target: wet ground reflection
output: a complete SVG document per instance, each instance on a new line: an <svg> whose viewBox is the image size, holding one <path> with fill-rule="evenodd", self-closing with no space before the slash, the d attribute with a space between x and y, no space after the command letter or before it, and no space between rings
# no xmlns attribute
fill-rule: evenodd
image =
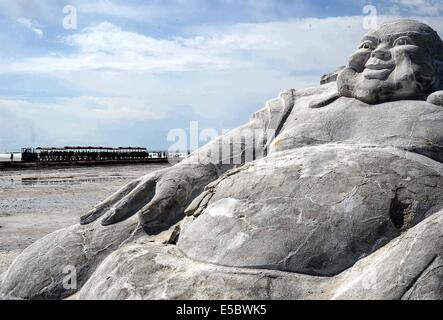
<svg viewBox="0 0 443 320"><path fill-rule="evenodd" d="M128 177L118 176L109 176L105 177L97 177L75 178L73 177L53 178L27 177L21 178L21 184L25 186L51 185L77 185L85 183L97 183L113 181L118 180L126 180Z"/></svg>

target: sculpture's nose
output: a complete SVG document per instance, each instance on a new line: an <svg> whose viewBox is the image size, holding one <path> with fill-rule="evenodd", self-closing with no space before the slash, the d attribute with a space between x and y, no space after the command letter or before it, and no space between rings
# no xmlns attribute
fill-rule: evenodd
<svg viewBox="0 0 443 320"><path fill-rule="evenodd" d="M373 57L378 58L378 59L387 61L391 60L392 56L392 55L389 49L386 45L380 45L371 53L371 57Z"/></svg>

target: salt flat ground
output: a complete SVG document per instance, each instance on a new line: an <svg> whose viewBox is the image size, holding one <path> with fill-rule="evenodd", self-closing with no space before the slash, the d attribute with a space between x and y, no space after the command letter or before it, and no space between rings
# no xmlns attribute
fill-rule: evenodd
<svg viewBox="0 0 443 320"><path fill-rule="evenodd" d="M96 205L128 182L147 173L164 168L169 164L144 164L138 165L102 166L56 169L22 170L0 171L0 274L5 271L14 258L24 249L38 239L58 229L78 223L79 217L87 212Z"/></svg>

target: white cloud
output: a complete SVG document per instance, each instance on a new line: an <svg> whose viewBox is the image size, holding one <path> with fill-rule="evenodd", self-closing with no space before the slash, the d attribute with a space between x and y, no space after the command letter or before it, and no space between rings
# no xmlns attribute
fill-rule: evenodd
<svg viewBox="0 0 443 320"><path fill-rule="evenodd" d="M201 70L215 70L238 69L253 66L257 68L284 68L293 72L311 70L323 70L327 72L332 68L345 64L348 55L354 50L365 31L362 25L363 17L355 16L319 19L311 18L282 22L237 24L222 29L205 27L199 30L194 30L195 34L186 38L182 37L159 39L135 32L126 31L108 22L104 22L84 29L77 33L60 39L64 43L68 45L68 53L55 52L46 56L34 57L12 64L2 66L3 72L41 72L106 70L120 72L130 71L145 72L167 72ZM442 31L442 22L440 18L425 18L438 30ZM380 22L396 17L379 17ZM410 1L424 1L422 0L406 0Z"/></svg>
<svg viewBox="0 0 443 320"><path fill-rule="evenodd" d="M35 118L39 117L40 112L44 111L53 114L62 113L66 116L71 116L77 119L86 119L94 121L106 122L119 121L142 121L157 120L166 116L159 111L154 111L147 101L142 99L121 97L111 97L79 96L68 98L58 98L51 102L39 102L16 99L0 99L0 109L12 112L19 112L22 117Z"/></svg>
<svg viewBox="0 0 443 320"><path fill-rule="evenodd" d="M123 4L118 3L107 0L87 1L77 1L72 2L74 6L78 7L82 12L90 14L97 14L128 18L136 18L142 16L144 10L138 6Z"/></svg>
<svg viewBox="0 0 443 320"><path fill-rule="evenodd" d="M306 19L282 22L255 24L238 24L223 30L200 30L200 34L185 38L159 39L133 32L126 31L108 22L87 28L78 33L61 39L72 48L70 54L57 52L43 57L33 57L21 62L3 66L3 72L41 72L99 70L167 72L172 71L207 70L220 70L245 66L265 64L286 64L288 68L296 69L321 68L343 59L344 54L348 54L363 32L361 25L361 17L344 17L342 18L316 19Z"/></svg>
<svg viewBox="0 0 443 320"><path fill-rule="evenodd" d="M207 53L200 49L185 44L185 41L175 39L169 40L157 39L137 33L125 31L106 21L96 26L87 28L74 35L62 38L61 40L71 46L76 52L68 55L54 53L47 56L30 58L25 61L4 67L4 71L32 72L73 71L96 70L108 70L125 71L129 70L146 71L182 71L209 66L217 68L223 68L228 66L229 62L221 56L213 53Z"/></svg>
<svg viewBox="0 0 443 320"><path fill-rule="evenodd" d="M26 18L21 17L16 20L19 23L23 25L29 29L34 32L34 33L38 38L42 38L44 35L42 28L45 27L36 22Z"/></svg>

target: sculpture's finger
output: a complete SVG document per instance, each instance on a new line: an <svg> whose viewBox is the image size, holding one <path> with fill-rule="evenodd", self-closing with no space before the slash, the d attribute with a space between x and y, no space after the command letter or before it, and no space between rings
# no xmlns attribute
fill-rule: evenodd
<svg viewBox="0 0 443 320"><path fill-rule="evenodd" d="M156 193L153 199L145 206L140 210L139 215L140 223L143 227L158 226L170 226L177 222L184 214L185 209L189 204L187 200L188 196L187 188L174 180L170 180L166 181L163 181L157 185Z"/></svg>
<svg viewBox="0 0 443 320"><path fill-rule="evenodd" d="M144 206L151 201L155 194L156 179L152 176L146 179L145 179L133 190L123 198L112 206L106 213L101 223L104 226L110 225L124 220L128 218L134 214L138 211Z"/></svg>
<svg viewBox="0 0 443 320"><path fill-rule="evenodd" d="M141 183L141 178L136 180L132 181L126 185L95 207L85 215L81 216L80 220L80 224L83 225L88 224L94 221L100 217L106 212L115 204L137 187Z"/></svg>

